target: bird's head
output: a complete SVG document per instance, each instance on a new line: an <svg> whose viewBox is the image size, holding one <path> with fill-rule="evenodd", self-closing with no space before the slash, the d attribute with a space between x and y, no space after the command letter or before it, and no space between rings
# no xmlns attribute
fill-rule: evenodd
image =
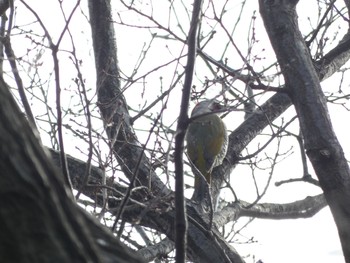
<svg viewBox="0 0 350 263"><path fill-rule="evenodd" d="M206 100L199 102L193 109L191 115L191 117L199 116L205 114L211 113L215 113L220 111L226 108L226 107L221 104L216 100Z"/></svg>

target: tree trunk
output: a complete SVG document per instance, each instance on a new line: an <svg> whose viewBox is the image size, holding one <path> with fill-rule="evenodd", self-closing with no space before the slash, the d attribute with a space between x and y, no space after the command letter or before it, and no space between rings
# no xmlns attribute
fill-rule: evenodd
<svg viewBox="0 0 350 263"><path fill-rule="evenodd" d="M133 196L141 201L150 203L146 213L139 210L139 214L145 214L140 223L144 226L148 226L161 232L166 234L174 242L176 229L174 229L175 214L172 205L171 191L165 186L151 168L150 162L143 153L143 149L139 145L134 133L130 120L131 118L127 109L126 101L120 88L119 76L119 72L116 55L117 51L111 11L110 1L100 0L89 0L89 6L97 79L98 102L100 109L102 118L104 121L108 137L114 150L115 155L126 176L137 185L143 185L150 192L144 191L137 191ZM195 219L204 224L201 228L197 222L189 221L188 242L189 257L196 262L232 262L239 263L244 261L238 254L219 234L213 235L209 232L205 230L206 225L197 213L193 215ZM121 217L125 220L131 222L134 218L131 213L121 213ZM148 199L152 196L158 197L150 201ZM188 206L188 209L194 211L193 206ZM158 207L163 207L162 211L159 211ZM133 183L130 183L130 187L133 188Z"/></svg>
<svg viewBox="0 0 350 263"><path fill-rule="evenodd" d="M342 149L333 130L326 104L326 100L321 88L319 79L310 56L309 51L298 28L296 8L297 1L266 1L260 0L260 11L271 42L274 49L284 77L287 91L289 93L298 115L301 129L303 134L305 147L308 157L312 164L331 210L337 226L346 262L350 262L350 171Z"/></svg>
<svg viewBox="0 0 350 263"><path fill-rule="evenodd" d="M1 172L0 181L0 257L2 262L141 262L130 250L120 243L97 222L83 211L73 200L69 190L64 184L63 178L48 157L14 100L7 85L0 78L0 168Z"/></svg>

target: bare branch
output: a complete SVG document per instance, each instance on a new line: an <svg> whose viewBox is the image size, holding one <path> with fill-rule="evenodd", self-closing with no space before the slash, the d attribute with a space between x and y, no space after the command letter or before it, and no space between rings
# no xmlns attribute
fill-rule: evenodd
<svg viewBox="0 0 350 263"><path fill-rule="evenodd" d="M181 107L177 128L177 133L175 137L175 152L174 156L176 181L175 184L175 203L176 215L175 219L176 233L175 248L176 246L176 262L180 263L185 262L186 257L187 235L187 220L184 196L184 184L183 161L184 138L188 124L188 111L190 96L192 82L195 62L197 45L197 30L199 22L199 18L202 4L202 0L194 0L192 16L190 28L188 35L188 51L184 87L182 94Z"/></svg>
<svg viewBox="0 0 350 263"><path fill-rule="evenodd" d="M285 204L266 203L256 204L252 206L247 202L240 200L225 207L219 212L215 213L214 222L215 226L219 228L231 221L235 221L239 218L244 216L247 217L270 219L278 220L285 219L308 218L313 216L326 206L327 206L327 202L322 194L316 196L310 197L306 197L305 199Z"/></svg>
<svg viewBox="0 0 350 263"><path fill-rule="evenodd" d="M175 247L173 242L167 238L164 239L158 243L151 246L148 246L137 251L137 254L142 256L147 262L149 262L158 258L162 257L162 255L166 256L168 254L172 251L173 251Z"/></svg>

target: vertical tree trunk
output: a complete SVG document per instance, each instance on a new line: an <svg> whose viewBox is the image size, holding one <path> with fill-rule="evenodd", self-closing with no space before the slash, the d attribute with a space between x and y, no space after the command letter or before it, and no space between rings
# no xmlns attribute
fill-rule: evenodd
<svg viewBox="0 0 350 263"><path fill-rule="evenodd" d="M298 28L296 9L296 5L298 1L268 1L260 0L260 11L271 42L274 49L284 77L287 89L293 102L299 118L301 129L303 134L306 152L312 164L331 210L337 226L346 262L350 262L350 171L342 149L333 130L326 104L326 100L321 88L319 79L313 65L308 49Z"/></svg>

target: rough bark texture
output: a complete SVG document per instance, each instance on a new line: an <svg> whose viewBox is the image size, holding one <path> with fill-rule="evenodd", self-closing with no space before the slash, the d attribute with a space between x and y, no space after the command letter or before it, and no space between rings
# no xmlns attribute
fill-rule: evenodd
<svg viewBox="0 0 350 263"><path fill-rule="evenodd" d="M291 97L298 115L299 120L304 139L305 149L319 180L327 201L333 214L338 230L346 262L350 262L350 170L342 149L334 133L326 105L326 100L322 91L317 73L314 68L308 49L298 28L296 9L297 1L266 1L260 0L260 10L264 23L284 76L286 87Z"/></svg>
<svg viewBox="0 0 350 263"><path fill-rule="evenodd" d="M122 215L123 219L133 223L136 219L141 225L153 228L167 235L169 239L174 240L175 235L174 222L175 215L173 205L172 192L161 182L152 169L150 162L144 155L131 126L130 116L127 110L127 103L120 89L118 64L116 56L117 52L115 42L115 36L111 21L110 2L104 0L94 1L90 0L89 3L92 33L96 63L98 99L102 115L106 125L106 129L117 159L126 175L132 180L136 177L136 185L144 185L149 190L136 193L132 196L146 204L147 208L135 206L131 209L126 209ZM217 195L224 178L228 177L238 161L238 156L245 146L271 122L286 110L293 103L287 93L281 91L270 98L262 107L255 112L237 129L230 136L230 143L225 162L219 167L214 170L216 178L213 184ZM216 230L212 232L207 232L209 219L208 214L201 213L193 203L187 200L187 208L189 215L188 244L189 258L196 262L244 262L241 258ZM232 219L236 216L248 216L252 214L263 217L268 217L269 213L276 218L286 216L297 218L313 215L326 204L322 197L316 196L288 205L277 205L278 209L273 210L277 207L272 205L265 210L258 206L254 206L250 211L239 209L227 209L227 217ZM329 77L349 58L349 49L339 49L335 48L326 60L320 61L318 65L318 72L322 78ZM139 214L143 214L142 219Z"/></svg>
<svg viewBox="0 0 350 263"><path fill-rule="evenodd" d="M0 184L0 230L2 238L0 238L0 257L2 262L141 262L127 248L117 241L92 218L88 215L74 202L69 190L64 184L62 176L51 162L31 128L16 104L6 84L0 78L0 167L1 171Z"/></svg>
<svg viewBox="0 0 350 263"><path fill-rule="evenodd" d="M111 16L111 11L110 2L103 0L95 1L90 0L89 5L93 41L96 64L97 80L98 101L102 117L105 123L108 136L112 144L117 159L126 175L132 180L136 177L135 185L143 185L150 189L146 192L137 193L133 196L144 202L152 196L158 196L158 200L151 200L154 204L147 209L152 210L151 207L156 208L162 206L159 197L163 197L172 193L159 179L153 171L149 161L145 156L134 134L130 121L130 116L127 110L126 102L120 89L119 73L116 55L117 51L115 43L114 32ZM203 235L200 230L190 223L188 242L190 257L195 258L196 262L244 262L231 246L229 246L221 236L221 247L217 247L213 249L208 249L209 244L218 244L212 236L208 235L201 239L197 237ZM169 212L148 212L141 220L141 224L150 226L166 234L171 240L175 240L175 234L174 223L175 215L171 198L167 197L163 204L171 208ZM124 217L131 216L128 212ZM228 255L232 257L229 261ZM202 248L197 250L192 248ZM227 254L222 252L227 250Z"/></svg>
<svg viewBox="0 0 350 263"><path fill-rule="evenodd" d="M101 111L101 115L104 122L111 147L115 150L114 154L120 163L124 173L131 179L136 175L136 185L150 186L158 195L165 195L171 193L168 189L155 174L148 159L144 156L142 148L136 137L131 125L131 118L127 109L127 104L120 88L119 71L117 57L117 50L113 25L112 21L110 0L99 0L97 1L89 1L89 6L95 62L96 67L97 81L98 104ZM141 196L147 194L142 191Z"/></svg>
<svg viewBox="0 0 350 263"><path fill-rule="evenodd" d="M0 181L0 231L7 239L0 239L0 258L6 262L140 262L121 244L75 204L64 187L63 181L59 174L52 166L15 103L4 83L0 79L0 167L2 174ZM286 86L295 104L304 129L325 129L327 135L317 134L316 138L306 138L305 141L310 159L313 163L337 223L347 261L349 263L349 206L349 185L348 166L344 161L342 152L331 128L327 112L311 111L318 108L326 110L316 73L322 79L329 77L350 58L348 35L336 48L314 64L317 72L312 72L313 68L297 28L294 6L295 1L259 1L268 8L262 10L268 23L269 33L274 32L271 38L286 78ZM106 0L89 0L97 75L97 87L99 104L111 145L124 173L131 179L136 178L135 185L145 186L142 191L136 191L132 197L141 201L145 206L137 205L129 206L122 215L122 219L155 229L165 234L171 241L175 239L173 197L172 193L156 175L135 136L127 109L127 104L120 89L119 73L110 2ZM299 218L311 216L325 206L324 198L320 195L289 204L258 204L247 210L244 202L229 205L215 215L213 231L208 231L209 216L197 209L196 205L187 200L189 215L188 250L190 259L196 262L243 262L240 256L224 239L216 229L241 216L253 216L263 218ZM282 92L274 95L230 135L230 143L228 153L224 164L214 170L216 178L213 183L217 195L224 178L228 177L236 164L240 153L256 135L290 106L293 102L287 94ZM69 156L69 168L75 186L85 174L86 164ZM123 196L128 190L112 182L109 185L119 190L120 194L112 192L108 201L111 209L120 207L121 202L112 195ZM101 171L93 166L89 183L101 186ZM102 205L101 193L94 188L84 187L84 194L96 199ZM296 55L285 54L285 47ZM320 119L321 123L309 124ZM285 34L286 30L291 30L291 34ZM301 100L310 95L307 101ZM51 151L55 157L57 152Z"/></svg>

